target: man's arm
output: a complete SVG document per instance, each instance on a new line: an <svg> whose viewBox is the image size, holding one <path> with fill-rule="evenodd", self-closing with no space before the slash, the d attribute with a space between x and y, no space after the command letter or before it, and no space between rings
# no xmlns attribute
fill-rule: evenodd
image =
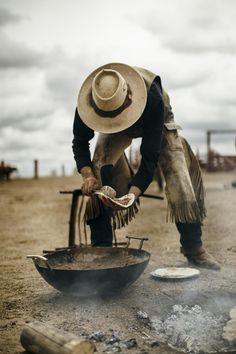
<svg viewBox="0 0 236 354"><path fill-rule="evenodd" d="M152 181L154 172L159 158L161 148L162 136L164 124L164 104L162 96L162 92L160 79L158 76L154 81L151 87L148 95L148 99L145 111L142 142L141 145L140 150L142 158L140 166L137 172L131 181L131 185L130 192L135 194L136 198L146 190Z"/></svg>
<svg viewBox="0 0 236 354"><path fill-rule="evenodd" d="M73 137L72 147L78 171L81 175L83 179L82 192L87 195L91 195L92 192L100 187L99 182L94 175L92 167L92 163L91 159L89 146L89 142L94 136L94 131L88 127L84 124L79 116L77 109L76 109L75 113L73 129L74 139Z"/></svg>
<svg viewBox="0 0 236 354"><path fill-rule="evenodd" d="M89 146L89 142L94 136L94 131L85 125L81 119L78 113L77 109L76 108L75 112L73 128L73 133L74 137L72 143L72 147L77 167L79 174L83 167L88 166L92 168L92 163L91 159Z"/></svg>

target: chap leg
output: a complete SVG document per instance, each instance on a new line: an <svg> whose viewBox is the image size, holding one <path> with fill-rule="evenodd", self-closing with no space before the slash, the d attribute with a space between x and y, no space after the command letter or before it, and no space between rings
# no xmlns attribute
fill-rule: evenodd
<svg viewBox="0 0 236 354"><path fill-rule="evenodd" d="M190 146L186 140L181 136L181 141L184 149L184 153L187 166L196 198L200 211L202 217L206 216L205 215L204 198L204 190L201 172L200 167L196 158ZM184 249L199 249L202 245L202 229L200 223L176 223L176 226L180 234L180 243Z"/></svg>

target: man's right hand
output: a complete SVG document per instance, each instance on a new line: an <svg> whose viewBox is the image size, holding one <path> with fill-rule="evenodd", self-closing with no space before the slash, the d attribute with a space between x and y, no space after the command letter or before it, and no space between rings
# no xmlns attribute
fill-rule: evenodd
<svg viewBox="0 0 236 354"><path fill-rule="evenodd" d="M94 190L100 189L101 186L99 180L95 177L91 168L92 167L85 166L87 167L83 167L80 172L83 178L83 182L82 187L81 189L83 194L86 195L90 196Z"/></svg>
<svg viewBox="0 0 236 354"><path fill-rule="evenodd" d="M98 180L93 176L85 178L83 182L82 187L81 189L83 194L86 195L90 196L91 195L93 191L98 190L100 188L100 184Z"/></svg>

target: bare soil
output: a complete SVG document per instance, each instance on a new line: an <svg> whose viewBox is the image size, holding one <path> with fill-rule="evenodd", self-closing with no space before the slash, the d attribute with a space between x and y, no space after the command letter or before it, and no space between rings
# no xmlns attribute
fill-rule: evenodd
<svg viewBox="0 0 236 354"><path fill-rule="evenodd" d="M32 261L26 258L26 254L42 254L42 250L66 246L68 241L68 225L71 195L60 195L58 191L77 189L80 185L79 176L59 178L44 178L37 180L16 180L0 183L0 232L1 246L0 250L1 268L0 292L1 296L0 354L18 354L23 352L19 339L22 328L26 322L36 320L79 335L89 336L95 339L99 353L116 351L109 343L114 336L118 338L122 353L176 353L176 351L161 343L157 334L150 326L148 319L138 315L139 311L145 312L149 317L154 316L162 318L169 314L173 305L178 304L192 306L197 305L215 314L222 314L227 319L230 308L236 305L236 212L236 189L231 188L231 182L236 179L236 173L204 174L208 215L203 227L203 234L204 245L222 265L221 271L202 270L199 278L178 282L161 282L150 277L150 272L160 267L175 266L187 266L186 262L179 250L178 234L174 224L165 222L166 212L166 201L143 199L140 212L135 219L128 227L117 232L118 241L124 241L126 235L147 236L150 240L144 244L144 249L151 253L151 259L144 273L132 286L115 296L102 298L82 299L62 294L47 284L38 273ZM126 341L135 338L137 344L128 350ZM154 182L149 189L149 193L158 192ZM134 247L138 246L137 241L132 241ZM95 332L101 332L99 336L94 335Z"/></svg>

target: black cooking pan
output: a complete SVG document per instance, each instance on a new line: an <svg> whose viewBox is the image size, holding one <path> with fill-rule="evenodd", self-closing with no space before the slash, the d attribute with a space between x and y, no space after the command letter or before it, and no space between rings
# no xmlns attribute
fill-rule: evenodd
<svg viewBox="0 0 236 354"><path fill-rule="evenodd" d="M33 259L36 268L43 278L51 285L59 291L79 296L106 295L115 294L135 282L145 269L150 259L150 253L141 249L144 239L145 238L128 237L128 242L126 247L76 247L64 249L49 253L45 256L31 255L26 257ZM139 249L129 248L130 238L140 239L140 245Z"/></svg>

